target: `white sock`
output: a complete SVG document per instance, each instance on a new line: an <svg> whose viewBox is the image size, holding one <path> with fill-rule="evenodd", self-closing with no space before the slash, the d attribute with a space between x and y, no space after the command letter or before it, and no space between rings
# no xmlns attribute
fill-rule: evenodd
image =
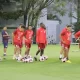
<svg viewBox="0 0 80 80"><path fill-rule="evenodd" d="M6 54L5 52L4 54Z"/></svg>
<svg viewBox="0 0 80 80"><path fill-rule="evenodd" d="M62 58L62 54L60 54L60 58Z"/></svg>

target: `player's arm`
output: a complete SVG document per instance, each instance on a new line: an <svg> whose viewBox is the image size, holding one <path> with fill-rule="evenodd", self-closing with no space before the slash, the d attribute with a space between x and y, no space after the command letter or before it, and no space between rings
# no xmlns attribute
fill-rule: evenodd
<svg viewBox="0 0 80 80"><path fill-rule="evenodd" d="M61 41L64 43L65 43L65 42L62 37L63 36L65 35L65 31L62 31L59 36Z"/></svg>
<svg viewBox="0 0 80 80"><path fill-rule="evenodd" d="M36 33L36 43L39 43L39 39L38 41L39 35L39 30L37 30Z"/></svg>
<svg viewBox="0 0 80 80"><path fill-rule="evenodd" d="M17 30L15 30L12 34L12 43L13 45L14 38L15 34L16 36Z"/></svg>
<svg viewBox="0 0 80 80"><path fill-rule="evenodd" d="M5 37L9 37L9 35L7 34L4 33L6 32L2 32L2 36Z"/></svg>
<svg viewBox="0 0 80 80"><path fill-rule="evenodd" d="M14 33L12 33L12 43L13 45L14 37Z"/></svg>
<svg viewBox="0 0 80 80"><path fill-rule="evenodd" d="M74 34L76 35L74 35L77 40L80 36L80 31L76 33Z"/></svg>

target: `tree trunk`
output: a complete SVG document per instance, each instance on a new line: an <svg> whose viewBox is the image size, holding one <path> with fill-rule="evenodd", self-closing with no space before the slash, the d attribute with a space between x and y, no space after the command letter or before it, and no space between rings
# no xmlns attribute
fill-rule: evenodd
<svg viewBox="0 0 80 80"><path fill-rule="evenodd" d="M77 4L78 2L77 6L78 4L77 9L77 22L80 22L80 0L76 0L78 1Z"/></svg>
<svg viewBox="0 0 80 80"><path fill-rule="evenodd" d="M24 14L24 24L26 27L27 18L27 14Z"/></svg>

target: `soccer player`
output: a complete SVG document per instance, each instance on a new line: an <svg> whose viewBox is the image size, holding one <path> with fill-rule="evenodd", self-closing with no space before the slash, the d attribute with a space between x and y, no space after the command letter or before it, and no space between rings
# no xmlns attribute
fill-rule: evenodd
<svg viewBox="0 0 80 80"><path fill-rule="evenodd" d="M14 45L15 44L15 40L16 38L13 34L12 32L12 44ZM17 51L15 46L14 48L14 52L13 59L16 59L16 51ZM17 27L16 31L19 31L21 27L23 24L20 24L18 28ZM20 49L20 55L21 53L21 47Z"/></svg>
<svg viewBox="0 0 80 80"><path fill-rule="evenodd" d="M33 34L32 26L29 26L27 30L26 30L24 35L25 37L25 45L26 49L25 53L25 57L28 57L29 55L30 50L32 42Z"/></svg>
<svg viewBox="0 0 80 80"><path fill-rule="evenodd" d="M18 54L18 57L21 57L20 50L21 49L23 45L22 45L24 34L25 26L23 25L18 29L16 29L13 33L13 39L12 43L14 41L15 48L16 50L16 54Z"/></svg>
<svg viewBox="0 0 80 80"><path fill-rule="evenodd" d="M7 27L4 27L2 31L2 40L4 47L4 55L3 55L5 58L6 54L8 45L9 35L7 31Z"/></svg>
<svg viewBox="0 0 80 80"><path fill-rule="evenodd" d="M68 26L62 30L60 34L60 37L62 44L61 44L63 48L64 52L64 59L63 57L62 62L67 62L71 63L68 58L69 51L70 47L71 39L70 41L71 35L71 26L70 25L66 25Z"/></svg>
<svg viewBox="0 0 80 80"><path fill-rule="evenodd" d="M40 27L37 31L36 36L36 42L38 45L38 51L36 52L36 56L34 58L37 62L37 56L40 51L40 61L43 61L43 56L45 47L47 43L46 31L45 26L43 23L40 23Z"/></svg>
<svg viewBox="0 0 80 80"><path fill-rule="evenodd" d="M80 51L80 31L76 32L75 35L76 41L78 41L79 43L79 49Z"/></svg>

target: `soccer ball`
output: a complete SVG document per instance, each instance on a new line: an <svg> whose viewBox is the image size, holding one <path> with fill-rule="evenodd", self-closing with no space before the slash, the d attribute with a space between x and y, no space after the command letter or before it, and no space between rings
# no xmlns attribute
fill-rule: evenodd
<svg viewBox="0 0 80 80"><path fill-rule="evenodd" d="M24 59L24 62L29 63L29 59Z"/></svg>
<svg viewBox="0 0 80 80"><path fill-rule="evenodd" d="M48 58L48 56L44 56L44 60L47 60Z"/></svg>
<svg viewBox="0 0 80 80"><path fill-rule="evenodd" d="M33 58L29 58L29 62L32 63L33 62Z"/></svg>
<svg viewBox="0 0 80 80"><path fill-rule="evenodd" d="M22 57L20 54L17 58L18 61L21 61Z"/></svg>
<svg viewBox="0 0 80 80"><path fill-rule="evenodd" d="M45 60L43 56L41 57L40 57L39 61L44 61Z"/></svg>
<svg viewBox="0 0 80 80"><path fill-rule="evenodd" d="M64 58L60 60L63 62L67 62L66 61Z"/></svg>

